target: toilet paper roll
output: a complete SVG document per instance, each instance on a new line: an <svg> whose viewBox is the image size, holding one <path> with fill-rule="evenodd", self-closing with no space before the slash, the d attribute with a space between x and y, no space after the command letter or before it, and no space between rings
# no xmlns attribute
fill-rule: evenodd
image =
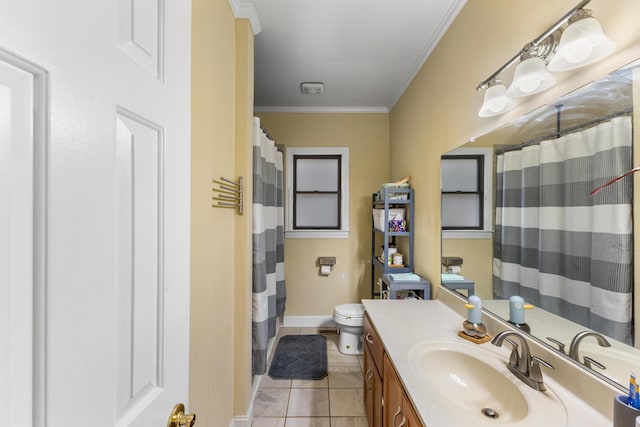
<svg viewBox="0 0 640 427"><path fill-rule="evenodd" d="M452 274L459 274L461 271L461 267L459 266L452 266L448 267L448 272Z"/></svg>
<svg viewBox="0 0 640 427"><path fill-rule="evenodd" d="M330 274L331 270L331 266L329 265L321 265L320 272L321 275L323 276L327 276Z"/></svg>
<svg viewBox="0 0 640 427"><path fill-rule="evenodd" d="M635 423L635 427L640 427L640 416L636 417Z"/></svg>

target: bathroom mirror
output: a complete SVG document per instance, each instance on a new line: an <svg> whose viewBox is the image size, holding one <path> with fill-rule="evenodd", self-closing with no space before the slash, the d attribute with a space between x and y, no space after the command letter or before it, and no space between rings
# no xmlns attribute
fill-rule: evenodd
<svg viewBox="0 0 640 427"><path fill-rule="evenodd" d="M509 321L509 295L519 295L535 306L524 314L532 336L554 349L568 354L571 340L578 333L585 330L595 330L607 336L612 347L602 348L594 337L586 337L581 343L578 364L625 389L630 374L640 363L640 343L632 334L640 329L640 313L632 317L634 299L640 290L640 283L633 283L633 229L640 207L633 205L633 180L629 178L618 181L592 197L594 210L580 210L583 202L574 200L588 198L592 189L634 166L633 147L640 143L640 133L633 131L633 109L640 101L640 59L607 75L484 135L443 156L443 161L485 154L483 165L490 179L478 179L484 186L484 201L489 200L490 206L484 212L485 227L470 229L451 227L442 230L442 257L459 257L463 263L452 271L475 283L475 293L483 299L484 308ZM528 258L534 245L536 262L545 263L553 270L560 264L572 271L562 293L556 290L555 274L549 275L547 270L535 271L522 261L515 272L507 268L510 246L521 246L519 257ZM584 154L557 154L562 143L570 153L586 146L595 153L587 168L596 171L594 179L589 180L569 174ZM551 225L530 227L531 205L536 208L554 206L551 221L564 222L561 228ZM604 254L587 256L591 262L589 275L577 278L571 275L580 270L587 246L589 251L610 238L619 239L604 249ZM529 182L532 158L542 159L544 164L535 167L541 186L533 189L529 183L517 195L511 191L514 178ZM504 229L513 227L509 215L526 217L516 237L507 235ZM532 230L537 233L533 247L518 240ZM618 293L614 285L623 276L628 288ZM537 200L533 205L529 202L513 202L513 198L528 199L533 191ZM445 211L446 204L443 193L443 225L452 219ZM629 262L626 267L613 266L621 257ZM584 355L607 367L603 369L588 360L584 363ZM520 282L538 283L534 291ZM558 195L556 187L567 187L565 195ZM584 311L594 311L591 320L585 320ZM474 202L464 206L456 209L474 209ZM587 234L581 227L587 222L591 224ZM566 237L573 232L581 235L577 239ZM519 163L527 167L515 175ZM549 198L562 200L562 204L548 202ZM581 296L585 285L590 286L586 296ZM554 188L550 194L541 187ZM601 153L618 152L610 157ZM588 234L589 243L582 240ZM594 286L600 280L603 287Z"/></svg>

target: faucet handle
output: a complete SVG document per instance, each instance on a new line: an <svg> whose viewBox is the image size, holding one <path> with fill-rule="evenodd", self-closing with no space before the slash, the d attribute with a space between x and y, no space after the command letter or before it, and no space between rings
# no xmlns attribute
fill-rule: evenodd
<svg viewBox="0 0 640 427"><path fill-rule="evenodd" d="M529 378L534 381L540 384L541 388L539 388L540 392L545 390L543 383L543 377L540 368L540 364L552 370L555 368L553 366L544 360L534 355L531 355L532 361L530 373Z"/></svg>
<svg viewBox="0 0 640 427"><path fill-rule="evenodd" d="M559 350L562 354L567 354L565 349L566 347L566 345L560 341L551 337L546 337L546 339L553 343L557 345Z"/></svg>
<svg viewBox="0 0 640 427"><path fill-rule="evenodd" d="M586 356L583 357L584 361L584 365L588 368L593 369L592 366L593 365L602 370L606 370L606 366L602 364L596 360L590 357Z"/></svg>
<svg viewBox="0 0 640 427"><path fill-rule="evenodd" d="M509 365L518 367L517 366L519 365L519 361L518 344L514 341L508 338L505 338L505 341L509 342L511 344L512 348L509 359Z"/></svg>

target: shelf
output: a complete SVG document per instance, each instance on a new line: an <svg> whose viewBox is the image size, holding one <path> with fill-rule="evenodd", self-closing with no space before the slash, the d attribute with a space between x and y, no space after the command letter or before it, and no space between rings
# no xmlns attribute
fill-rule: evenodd
<svg viewBox="0 0 640 427"><path fill-rule="evenodd" d="M377 210L374 218L376 222L372 222L371 243L372 266L371 277L371 292L372 298L379 296L375 284L377 275L383 276L388 274L413 272L414 260L414 255L413 251L414 245L414 190L405 188L385 188L383 198L379 198L377 193L372 194L372 208ZM385 219L389 218L389 209L402 208L405 212L404 219L407 225L408 230L402 231L387 231L378 229L373 224L381 226ZM379 256L385 261L389 252L389 247L393 244L401 244L405 266L393 267L384 262L380 261ZM406 194L407 199L389 199L389 194ZM380 210L384 210L384 217L380 221ZM378 251L382 245L382 255Z"/></svg>
<svg viewBox="0 0 640 427"><path fill-rule="evenodd" d="M396 236L407 237L411 235L411 231L399 232L392 232L388 231L386 232L375 228L374 227L373 232L381 234L385 234L388 236Z"/></svg>
<svg viewBox="0 0 640 427"><path fill-rule="evenodd" d="M383 274L396 273L407 273L412 271L408 266L400 267L392 267L388 265L385 267L384 263L379 260L375 255L372 259L372 263L375 267L383 272Z"/></svg>

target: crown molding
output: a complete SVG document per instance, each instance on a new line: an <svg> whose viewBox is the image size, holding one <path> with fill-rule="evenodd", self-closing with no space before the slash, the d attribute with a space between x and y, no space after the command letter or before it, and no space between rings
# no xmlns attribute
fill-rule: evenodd
<svg viewBox="0 0 640 427"><path fill-rule="evenodd" d="M420 56L416 61L411 70L404 86L396 94L389 106L389 110L393 109L411 83L422 68L427 59L435 48L465 4L467 0L457 0L452 4L447 13L440 23L438 30L434 34L432 38L426 44Z"/></svg>
<svg viewBox="0 0 640 427"><path fill-rule="evenodd" d="M275 113L342 113L340 114L349 113L368 113L385 114L389 113L389 109L386 107L298 107L294 106L290 107L262 106L254 106L254 112Z"/></svg>
<svg viewBox="0 0 640 427"><path fill-rule="evenodd" d="M253 32L254 36L259 34L262 30L258 14L254 4L250 3L241 3L237 0L228 0L228 3L236 19L249 19Z"/></svg>

